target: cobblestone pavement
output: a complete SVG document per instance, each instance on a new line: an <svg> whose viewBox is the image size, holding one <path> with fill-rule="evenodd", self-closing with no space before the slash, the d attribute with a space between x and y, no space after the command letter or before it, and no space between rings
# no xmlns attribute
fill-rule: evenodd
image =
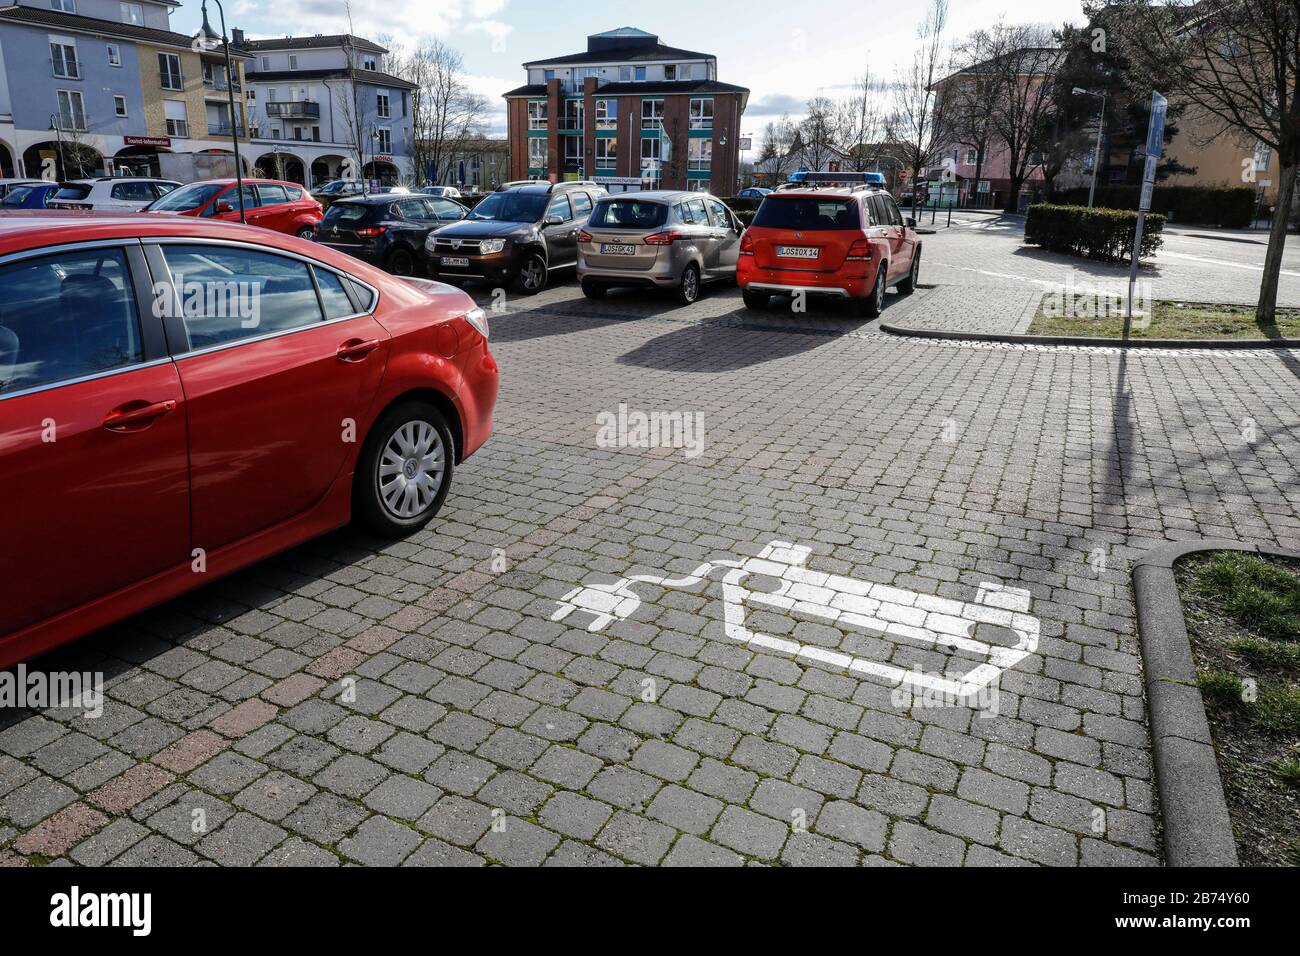
<svg viewBox="0 0 1300 956"><path fill-rule="evenodd" d="M1127 563L1158 540L1215 535L1299 548L1300 361L1288 353L1178 353L981 346L894 338L839 310L744 312L734 288L713 290L691 309L636 295L588 303L569 282L492 321L503 384L494 439L458 471L443 514L423 533L393 544L341 531L61 650L38 666L106 673L108 701L100 718L62 710L0 716L0 861L16 864L790 864L1153 864L1159 860L1159 831ZM892 588L905 612L974 601L986 582L1027 589L1042 630L1036 650L1002 675L996 717L965 707L908 705L885 680L736 642L725 627L719 576L688 586L636 585L642 605L596 632L581 613L554 622L557 602L575 588L635 574L687 576L703 562L752 556L775 540L809 546L809 568ZM751 609L749 627L805 646L935 671L953 664L933 649L884 633L834 627L799 606ZM633 410L702 414L703 453L598 446L597 415L625 403ZM906 300L891 295L886 317L925 321L929 310L995 308L970 296L953 270L930 269L927 288ZM932 260L958 254L932 237Z"/></svg>

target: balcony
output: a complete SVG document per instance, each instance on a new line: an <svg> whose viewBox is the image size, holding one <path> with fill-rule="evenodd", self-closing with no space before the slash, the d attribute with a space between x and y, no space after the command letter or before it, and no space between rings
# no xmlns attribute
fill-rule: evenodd
<svg viewBox="0 0 1300 956"><path fill-rule="evenodd" d="M237 135L241 137L245 136L245 128L241 125L237 127L233 126L228 122L223 121L219 122L208 122L208 134L226 137Z"/></svg>
<svg viewBox="0 0 1300 956"><path fill-rule="evenodd" d="M232 88L236 92L241 92L241 84L237 78L233 84L228 83L223 71L223 73L204 74L203 83L205 90L223 93L229 92Z"/></svg>
<svg viewBox="0 0 1300 956"><path fill-rule="evenodd" d="M284 119L320 119L320 106L318 102L302 100L300 101L278 102L266 102L264 106L268 117L278 117Z"/></svg>

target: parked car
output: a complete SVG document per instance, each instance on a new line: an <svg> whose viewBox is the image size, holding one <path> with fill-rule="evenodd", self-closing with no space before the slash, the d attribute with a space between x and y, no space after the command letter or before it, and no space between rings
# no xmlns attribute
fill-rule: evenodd
<svg viewBox="0 0 1300 956"><path fill-rule="evenodd" d="M180 186L179 182L160 179L125 177L100 177L92 179L85 179L61 182L58 189L48 199L47 208L84 211L131 212L140 211L160 197Z"/></svg>
<svg viewBox="0 0 1300 956"><path fill-rule="evenodd" d="M448 199L416 195L370 195L335 202L331 205L316 231L316 240L322 244L369 262L397 275L416 275L421 269L421 251L430 232L461 220L469 213L465 206Z"/></svg>
<svg viewBox="0 0 1300 956"><path fill-rule="evenodd" d="M365 194L365 185L362 181L354 179L339 179L328 182L312 191L312 196L319 200L333 200Z"/></svg>
<svg viewBox="0 0 1300 956"><path fill-rule="evenodd" d="M50 196L59 188L59 184L48 182L37 182L35 183L18 184L11 187L0 202L0 210L33 209L42 209L47 208L47 202Z"/></svg>
<svg viewBox="0 0 1300 956"><path fill-rule="evenodd" d="M585 227L579 231L577 273L585 296L598 299L611 287L632 286L675 289L683 302L690 304L698 299L703 283L734 279L743 227L729 208L716 197L698 192L670 191L646 191L607 196L597 202Z"/></svg>
<svg viewBox="0 0 1300 956"><path fill-rule="evenodd" d="M463 198L462 194L456 187L448 186L426 186L419 190L420 193L431 196L459 200Z"/></svg>
<svg viewBox="0 0 1300 956"><path fill-rule="evenodd" d="M9 192L16 188L40 184L43 180L35 179L13 178L0 178L0 199L6 198Z"/></svg>
<svg viewBox="0 0 1300 956"><path fill-rule="evenodd" d="M741 190L736 194L737 198L756 199L760 199L774 191L772 189L764 187L748 187Z"/></svg>
<svg viewBox="0 0 1300 956"><path fill-rule="evenodd" d="M290 182L262 179L244 179L243 184L243 205L245 222L308 240L312 238L323 214L321 204L311 197L302 186ZM164 195L144 209L150 213L180 215L240 222L239 188L236 179L214 179L190 183Z"/></svg>
<svg viewBox="0 0 1300 956"><path fill-rule="evenodd" d="M0 558L0 669L16 663L353 521L380 535L400 536L425 526L441 508L457 467L489 438L499 378L484 313L460 290L421 280L401 280L323 246L262 229L190 217L60 216L0 217L0 493L6 519ZM194 283L219 287L221 296L189 295Z"/></svg>
<svg viewBox="0 0 1300 956"><path fill-rule="evenodd" d="M916 289L922 250L911 218L904 219L891 195L874 185L816 185L778 191L766 197L741 240L737 277L747 308L766 308L772 295L797 292L851 299L857 314L876 318L883 308L886 288L893 287L906 294Z"/></svg>
<svg viewBox="0 0 1300 956"><path fill-rule="evenodd" d="M366 191L365 195L406 195L411 193L410 189L406 187L398 185L382 185Z"/></svg>
<svg viewBox="0 0 1300 956"><path fill-rule="evenodd" d="M591 180L555 183L526 181L507 183L480 201L463 221L431 233L424 246L426 268L433 277L447 281L479 280L512 287L521 294L532 295L545 289L551 272L577 265L577 234L596 201L606 196L606 191Z"/></svg>

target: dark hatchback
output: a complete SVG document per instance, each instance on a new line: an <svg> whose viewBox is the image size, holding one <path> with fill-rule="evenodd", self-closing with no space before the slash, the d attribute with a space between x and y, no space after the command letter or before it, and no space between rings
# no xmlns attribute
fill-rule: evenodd
<svg viewBox="0 0 1300 956"><path fill-rule="evenodd" d="M464 219L468 211L466 207L452 200L434 197L386 194L365 196L336 201L329 208L316 229L315 238L317 242L382 268L396 275L418 275L421 267L420 252L430 232Z"/></svg>
<svg viewBox="0 0 1300 956"><path fill-rule="evenodd" d="M510 286L516 291L527 296L544 290L553 271L576 266L578 231L590 216L594 203L608 193L596 183L588 181L556 182L510 182L482 199L463 222L431 234L424 247L426 270L435 278L450 282L475 280Z"/></svg>

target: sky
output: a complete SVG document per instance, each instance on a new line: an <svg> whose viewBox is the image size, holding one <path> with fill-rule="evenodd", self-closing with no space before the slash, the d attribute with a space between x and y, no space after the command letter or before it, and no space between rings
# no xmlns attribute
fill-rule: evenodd
<svg viewBox="0 0 1300 956"><path fill-rule="evenodd" d="M797 119L810 96L846 96L855 78L867 70L876 78L891 79L911 56L926 0L704 0L602 0L598 3L558 4L551 0L352 0L353 29L360 35L397 37L412 46L423 36L437 36L462 52L470 85L489 100L491 135L505 134L504 92L527 82L523 62L585 51L586 35L628 25L656 33L666 45L716 55L719 80L748 87L752 91L742 131L759 139L764 125L786 112ZM227 0L227 27L240 27L251 37L341 33L349 24L344 0L299 0L281 5L263 0ZM1082 0L950 0L946 37L952 41L998 21L1047 23L1082 22ZM172 14L173 29L190 34L201 21L198 0L183 0L184 6Z"/></svg>

